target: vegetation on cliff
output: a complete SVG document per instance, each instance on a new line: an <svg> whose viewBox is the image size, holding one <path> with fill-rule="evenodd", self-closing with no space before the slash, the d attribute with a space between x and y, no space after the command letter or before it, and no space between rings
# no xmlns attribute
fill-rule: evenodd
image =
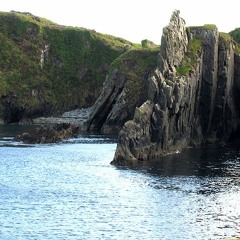
<svg viewBox="0 0 240 240"><path fill-rule="evenodd" d="M120 56L112 63L111 68L116 69L128 79L126 86L128 90L131 94L128 95L126 99L127 101L127 106L135 105L141 97L143 93L147 87L146 85L145 76L154 69L157 65L158 60L159 48L151 49L140 49L130 50Z"/></svg>
<svg viewBox="0 0 240 240"><path fill-rule="evenodd" d="M236 28L236 29L230 32L229 35L232 36L232 37L237 44L235 50L239 55L240 53L240 28Z"/></svg>
<svg viewBox="0 0 240 240"><path fill-rule="evenodd" d="M147 91L149 82L148 78L153 69L157 68L158 62L159 47L152 48L137 49L133 49L126 52L115 59L111 65L110 70L103 87L103 91L93 107L93 111L90 117L88 127L89 130L96 130L106 132L118 132L126 121L133 118L135 108L141 105L147 98Z"/></svg>
<svg viewBox="0 0 240 240"><path fill-rule="evenodd" d="M11 13L0 12L0 99L0 105L1 117L7 122L11 122L17 120L10 116L17 110L23 112L22 115L26 117L34 117L41 115L60 112L78 107L88 106L94 103L100 92L110 65L121 54L134 47L133 44L123 39L98 33L93 30L61 26L45 19L40 18L28 13L11 12ZM14 97L16 104L13 104L12 97Z"/></svg>
<svg viewBox="0 0 240 240"><path fill-rule="evenodd" d="M240 28L236 28L236 29L232 31L229 33L236 42L240 44Z"/></svg>
<svg viewBox="0 0 240 240"><path fill-rule="evenodd" d="M179 11L175 11L172 15L169 25L163 29L159 59L159 67L155 69L154 74L148 78L149 82L149 87L146 91L149 97L141 106L136 108L133 120L127 121L119 133L118 145L112 163L119 165L135 165L144 161L161 159L161 156L181 150L189 146L197 146L209 143L226 143L236 137L239 137L240 120L239 115L239 80L240 72L239 68L240 56L234 52L236 45L230 35L223 33L219 33L215 25L205 25L201 27L195 27L185 28L185 22L179 15Z"/></svg>
<svg viewBox="0 0 240 240"><path fill-rule="evenodd" d="M188 44L187 51L182 61L181 65L176 68L178 74L181 75L185 75L189 73L192 68L196 65L198 56L201 51L202 47L202 43L200 39L196 38L193 38Z"/></svg>

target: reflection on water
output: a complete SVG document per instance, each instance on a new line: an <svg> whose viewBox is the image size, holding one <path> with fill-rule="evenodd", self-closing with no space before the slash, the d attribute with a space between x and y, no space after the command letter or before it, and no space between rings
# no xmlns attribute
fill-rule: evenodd
<svg viewBox="0 0 240 240"><path fill-rule="evenodd" d="M0 139L4 138L11 138L28 131L33 129L36 128L37 125L23 125L15 124L17 125L12 124L12 125L7 124L5 125L0 125Z"/></svg>
<svg viewBox="0 0 240 240"><path fill-rule="evenodd" d="M221 146L213 145L208 147L196 148L197 149L190 148L183 151L177 154L172 154L164 157L159 161L155 161L144 163L135 168L144 170L152 174L158 175L169 176L197 176L202 177L207 176L211 177L218 176L240 177L240 147L233 145L223 147Z"/></svg>
<svg viewBox="0 0 240 240"><path fill-rule="evenodd" d="M240 237L240 210L239 206L240 192L239 188L240 164L240 150L234 146L222 148L215 146L202 149L188 149L179 154L167 156L160 161L141 165L134 169L113 166L109 164L113 157L116 146L115 140L108 136L80 134L78 139L67 140L60 144L38 145L27 147L12 141L12 134L7 131L1 135L1 141L8 140L8 147L0 142L0 239L6 240L20 239L133 239L197 240L207 239L215 240Z"/></svg>

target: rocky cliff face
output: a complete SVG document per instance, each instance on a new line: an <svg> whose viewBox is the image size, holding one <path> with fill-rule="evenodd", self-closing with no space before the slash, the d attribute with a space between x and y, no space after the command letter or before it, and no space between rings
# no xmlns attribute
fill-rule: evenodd
<svg viewBox="0 0 240 240"><path fill-rule="evenodd" d="M157 60L159 49L156 50L152 49L132 50L122 55L112 63L110 72L107 76L103 86L103 91L93 106L93 110L89 120L88 121L88 130L95 131L101 131L106 133L119 132L125 122L133 118L135 108L140 106L148 99L148 95L147 91L149 83L148 79L152 71L157 65Z"/></svg>
<svg viewBox="0 0 240 240"><path fill-rule="evenodd" d="M220 34L215 26L211 25L207 25L202 27L194 27L186 29L184 20L179 16L179 12L175 11L172 15L169 26L163 29L159 66L149 78L148 99L142 106L136 108L133 120L126 122L119 135L119 141L113 162L113 164L124 165L136 164L139 161L144 161L150 159L159 159L162 155L180 150L189 146L196 146L204 143L223 142L229 141L238 132L240 124L239 111L239 101L236 94L239 90L239 57L234 53L235 45L230 36L224 34Z"/></svg>

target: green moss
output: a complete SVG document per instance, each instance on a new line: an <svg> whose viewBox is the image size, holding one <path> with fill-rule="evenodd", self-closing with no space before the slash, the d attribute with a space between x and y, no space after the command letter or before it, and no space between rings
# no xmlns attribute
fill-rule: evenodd
<svg viewBox="0 0 240 240"><path fill-rule="evenodd" d="M203 25L203 28L212 30L216 30L217 28L218 27L214 24L207 24Z"/></svg>
<svg viewBox="0 0 240 240"><path fill-rule="evenodd" d="M200 52L201 52L202 46L202 42L198 38L194 38L189 42L186 54L183 60L181 65L176 68L178 74L181 75L187 75L195 64L197 63L197 59Z"/></svg>
<svg viewBox="0 0 240 240"><path fill-rule="evenodd" d="M240 54L240 45L237 45L235 48L235 52L238 54Z"/></svg>
<svg viewBox="0 0 240 240"><path fill-rule="evenodd" d="M151 49L136 49L134 50L130 50L122 55L115 59L111 66L111 69L118 69L120 73L121 73L129 80L126 85L129 92L127 99L127 105L130 106L136 103L146 88L144 79L149 71L150 72L157 67L159 50Z"/></svg>
<svg viewBox="0 0 240 240"><path fill-rule="evenodd" d="M232 38L230 34L222 32L220 32L220 36L224 41L228 42L228 43L232 41Z"/></svg>
<svg viewBox="0 0 240 240"><path fill-rule="evenodd" d="M229 34L221 32L220 31L219 40L219 45L227 49L229 49L231 43L233 43L233 39L232 38Z"/></svg>
<svg viewBox="0 0 240 240"><path fill-rule="evenodd" d="M217 26L214 24L206 24L202 26L192 26L188 27L188 30L191 31L191 29L200 29L213 30L217 30Z"/></svg>

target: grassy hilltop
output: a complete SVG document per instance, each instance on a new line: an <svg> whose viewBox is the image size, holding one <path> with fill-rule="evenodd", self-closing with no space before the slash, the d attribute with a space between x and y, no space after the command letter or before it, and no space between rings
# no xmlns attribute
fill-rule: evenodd
<svg viewBox="0 0 240 240"><path fill-rule="evenodd" d="M13 122L21 120L22 116L31 118L39 116L54 114L79 107L84 107L92 105L101 92L102 85L109 70L112 62L122 54L132 49L140 48L137 45L123 39L108 35L101 34L91 30L62 26L56 24L48 20L34 16L29 13L24 13L12 12L10 13L0 12L0 112L1 110L0 118L7 122Z"/></svg>

